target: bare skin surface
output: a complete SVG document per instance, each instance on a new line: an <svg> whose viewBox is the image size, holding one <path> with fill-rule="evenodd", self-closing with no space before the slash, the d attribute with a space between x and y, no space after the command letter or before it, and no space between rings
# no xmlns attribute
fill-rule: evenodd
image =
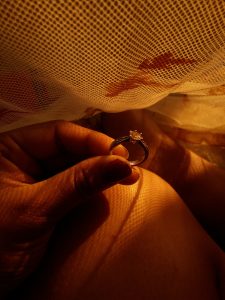
<svg viewBox="0 0 225 300"><path fill-rule="evenodd" d="M155 174L142 170L141 177L137 183L131 187L118 185L105 191L102 197L95 200L91 206L84 207L70 216L60 227L51 246L50 251L36 277L26 287L26 291L20 299L126 299L222 299L223 293L225 262L224 254L210 238L193 217L183 202L171 187Z"/></svg>
<svg viewBox="0 0 225 300"><path fill-rule="evenodd" d="M224 241L225 233L225 184L225 171L208 162L192 152L184 149L160 130L158 126L152 121L147 110L137 110L116 114L108 114L103 117L103 126L105 133L110 134L115 137L126 134L131 127L142 132L146 142L150 147L150 155L148 159L142 166L158 175L170 184L178 193L198 220L217 241L223 247L225 247Z"/></svg>
<svg viewBox="0 0 225 300"><path fill-rule="evenodd" d="M132 173L126 181L128 185L114 184L104 191L100 191L91 196L91 201L86 201L72 209L57 226L51 239L45 256L37 271L17 289L10 299L52 299L56 300L67 299L174 299L224 299L225 269L225 256L219 245L211 238L205 228L219 231L219 242L223 233L223 201L225 193L222 182L225 178L224 172L193 154L183 149L159 130L155 124L151 122L145 113L140 111L113 115L109 115L103 118L103 127L108 135L117 137L127 134L127 130L134 129L140 130L143 134L146 142L150 144L152 154L147 162L143 165L144 169L139 169L140 177L138 181L134 183L138 178L137 173ZM100 138L95 145L101 144L102 154L107 154L107 148L104 144L110 145L111 139L102 136L96 137ZM50 194L54 192L51 179L45 188ZM210 185L215 176L219 182L216 188ZM59 203L61 211L66 198ZM74 147L75 151L77 155L80 148ZM61 179L52 183L61 184ZM50 165L55 163L48 159ZM210 172L205 175L207 168ZM68 185L65 179L64 186ZM50 172L53 169L48 166Z"/></svg>
<svg viewBox="0 0 225 300"><path fill-rule="evenodd" d="M0 294L1 298L31 273L38 265L45 252L52 233L57 223L69 212L83 202L90 201L93 195L125 179L125 184L131 184L137 181L139 175L130 166L122 156L127 155L123 148L117 149L117 155L107 156L108 148L113 139L105 135L82 127L69 122L59 121L35 125L4 133L0 135L0 197L1 201L0 218Z"/></svg>

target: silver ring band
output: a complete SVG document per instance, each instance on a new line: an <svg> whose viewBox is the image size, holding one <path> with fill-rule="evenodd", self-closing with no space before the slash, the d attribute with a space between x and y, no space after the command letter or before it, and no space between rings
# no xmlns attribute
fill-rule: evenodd
<svg viewBox="0 0 225 300"><path fill-rule="evenodd" d="M131 166L135 166L139 165L145 161L148 158L149 154L149 148L147 144L145 142L142 136L142 133L137 132L137 130L135 130L129 132L129 136L125 136L121 137L118 138L113 141L110 147L110 154L112 154L112 150L117 146L124 142L130 142L134 144L137 143L141 146L144 151L144 157L138 160L129 161Z"/></svg>

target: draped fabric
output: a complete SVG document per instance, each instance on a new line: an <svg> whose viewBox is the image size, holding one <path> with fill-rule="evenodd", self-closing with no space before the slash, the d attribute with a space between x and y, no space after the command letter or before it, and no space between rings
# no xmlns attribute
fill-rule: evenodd
<svg viewBox="0 0 225 300"><path fill-rule="evenodd" d="M0 133L27 125L58 119L71 120L82 120L103 112L117 112L133 109L147 108L151 111L150 115L176 140L180 140L203 156L225 168L225 0L0 0ZM82 209L67 219L56 234L39 276L24 289L25 296L16 295L16 299L94 299L118 298L118 291L125 294L124 283L142 299L149 295L161 295L164 300L167 289L171 291L171 298L180 291L191 299L195 291L204 298L212 295L208 291L214 292L214 282L219 283L222 264L214 257L211 242L170 186L152 173L141 170L141 177L137 184L129 187L120 185L106 191L106 212L109 216L103 214L104 206L99 200L87 204L90 211L83 215ZM192 192L205 187L211 178L204 180L197 172L184 187ZM159 156L157 163L170 171L171 163L165 158L174 156ZM209 206L215 212L216 202ZM155 289L155 281L163 283ZM215 187L220 188L221 177ZM152 273L156 280L151 282ZM183 281L176 280L176 274ZM205 173L210 174L210 167Z"/></svg>
<svg viewBox="0 0 225 300"><path fill-rule="evenodd" d="M91 116L101 111L116 112L130 109L150 107L154 112L174 121L178 126L186 128L195 127L224 131L225 117L225 2L221 0L199 0L195 1L183 0L81 0L77 1L67 0L10 1L1 0L0 5L0 128L1 132L26 125L56 119L75 120Z"/></svg>

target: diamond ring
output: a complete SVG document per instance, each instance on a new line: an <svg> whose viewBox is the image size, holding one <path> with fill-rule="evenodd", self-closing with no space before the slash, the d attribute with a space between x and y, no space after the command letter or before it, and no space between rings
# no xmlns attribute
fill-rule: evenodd
<svg viewBox="0 0 225 300"><path fill-rule="evenodd" d="M133 144L137 144L141 146L143 150L144 154L143 155L140 159L136 160L133 160L129 161L131 166L134 166L139 165L145 161L148 157L149 153L149 148L147 144L145 142L142 136L142 133L140 133L136 130L130 130L128 136L119 137L113 141L110 147L110 154L112 154L113 149L120 144L124 142L128 142Z"/></svg>

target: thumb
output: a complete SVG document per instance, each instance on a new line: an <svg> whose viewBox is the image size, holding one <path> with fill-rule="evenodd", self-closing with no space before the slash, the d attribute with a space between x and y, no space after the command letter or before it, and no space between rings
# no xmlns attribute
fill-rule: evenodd
<svg viewBox="0 0 225 300"><path fill-rule="evenodd" d="M92 158L85 160L66 170L44 181L34 184L33 187L35 205L37 213L54 220L62 217L72 208L92 195L116 184L116 183L132 174L132 169L127 160L119 156L113 155L101 156Z"/></svg>

